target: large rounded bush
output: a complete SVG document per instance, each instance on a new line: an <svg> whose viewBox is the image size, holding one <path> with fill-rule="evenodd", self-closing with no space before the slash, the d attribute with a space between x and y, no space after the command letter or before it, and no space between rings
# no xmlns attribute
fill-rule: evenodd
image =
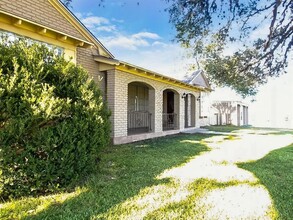
<svg viewBox="0 0 293 220"><path fill-rule="evenodd" d="M99 151L104 146L108 144L110 131L109 112L103 101L101 94L94 82L88 76L85 70L65 60L63 56L58 56L44 45L29 44L22 40L8 43L2 40L0 44L0 161L0 197L5 198L11 198L26 195L45 194L67 186L95 168Z"/></svg>

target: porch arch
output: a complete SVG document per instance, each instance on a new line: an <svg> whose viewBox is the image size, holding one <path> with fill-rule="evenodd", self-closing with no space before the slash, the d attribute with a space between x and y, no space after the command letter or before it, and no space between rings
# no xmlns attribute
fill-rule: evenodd
<svg viewBox="0 0 293 220"><path fill-rule="evenodd" d="M176 90L167 88L163 90L163 98L162 115L163 131L168 130L175 130L179 129L180 121L180 116L179 118L180 112L180 96L178 92Z"/></svg>
<svg viewBox="0 0 293 220"><path fill-rule="evenodd" d="M150 85L144 82L137 81L133 81L128 83L128 88L127 119L127 129L128 135L139 134L146 133L154 131L155 107L155 89Z"/></svg>

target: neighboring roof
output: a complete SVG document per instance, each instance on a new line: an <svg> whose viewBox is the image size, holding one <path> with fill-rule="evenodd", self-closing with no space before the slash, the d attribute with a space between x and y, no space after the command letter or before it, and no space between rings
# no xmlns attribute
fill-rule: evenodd
<svg viewBox="0 0 293 220"><path fill-rule="evenodd" d="M185 81L186 83L197 86L203 87L209 90L211 90L211 89L208 79L207 79L203 70L199 69L194 72L189 76L187 78Z"/></svg>
<svg viewBox="0 0 293 220"><path fill-rule="evenodd" d="M211 91L207 88L205 88L201 86L195 85L190 84L174 78L166 76L150 70L122 61L119 61L119 63L116 68L117 69L123 71L124 71L137 75L142 76L153 79L154 80L164 82L164 83L187 89L192 89L198 91Z"/></svg>

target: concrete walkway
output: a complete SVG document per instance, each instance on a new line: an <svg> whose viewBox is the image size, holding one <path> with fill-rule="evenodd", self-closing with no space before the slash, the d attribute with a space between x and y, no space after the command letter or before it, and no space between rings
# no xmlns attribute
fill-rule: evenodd
<svg viewBox="0 0 293 220"><path fill-rule="evenodd" d="M196 128L194 129L190 129L182 132L180 133L190 134L194 134L198 133L203 134L212 134L227 135L236 135L239 133L233 132L223 132L211 131L207 129L201 128Z"/></svg>

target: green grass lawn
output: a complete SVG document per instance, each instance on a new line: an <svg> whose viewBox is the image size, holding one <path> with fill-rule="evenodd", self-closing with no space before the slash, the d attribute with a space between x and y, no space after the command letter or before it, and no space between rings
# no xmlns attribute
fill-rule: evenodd
<svg viewBox="0 0 293 220"><path fill-rule="evenodd" d="M42 196L34 198L28 197L0 204L0 219L104 219L207 219L204 215L209 207L202 206L199 201L205 199L205 195L215 190L227 189L244 185L251 186L263 185L269 191L274 207L269 216L275 219L292 219L293 213L293 159L293 145L273 151L260 160L254 162L237 164L237 166L254 174L258 179L256 183L232 181L222 182L207 178L198 178L185 185L168 176L161 176L164 171L179 169L189 164L191 160L214 150L208 148L212 135L197 134L189 135L181 134L135 143L109 147L102 152L101 160L96 173L88 176L75 190L52 195ZM238 141L234 138L222 137L224 141ZM215 139L219 141L220 136L216 136ZM218 166L226 166L224 163Z"/></svg>
<svg viewBox="0 0 293 220"><path fill-rule="evenodd" d="M239 164L240 167L249 171L255 174L260 181L268 190L273 201L274 205L277 210L278 214L278 219L282 219L286 220L293 219L293 143L290 146L273 151L263 158L255 162Z"/></svg>
<svg viewBox="0 0 293 220"><path fill-rule="evenodd" d="M25 198L8 203L0 204L0 219L85 219L94 218L99 215L101 219L108 218L105 213L110 209L136 195L142 190L146 188L158 185L164 185L166 188L171 187L175 184L169 179L159 180L155 177L165 170L174 167L179 166L183 164L193 157L209 149L200 141L204 138L209 137L206 135L178 135L125 145L110 147L103 151L97 174L89 176L85 184L77 188L72 192L58 194L35 198Z"/></svg>

